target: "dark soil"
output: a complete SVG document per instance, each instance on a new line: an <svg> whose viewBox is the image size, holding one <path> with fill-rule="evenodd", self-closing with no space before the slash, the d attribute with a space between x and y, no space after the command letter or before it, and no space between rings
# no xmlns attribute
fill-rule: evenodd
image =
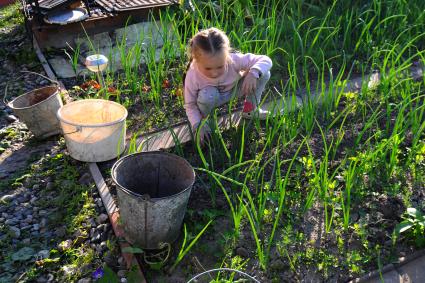
<svg viewBox="0 0 425 283"><path fill-rule="evenodd" d="M219 263L225 258L229 259L238 256L249 261L243 270L263 282L281 282L308 281L345 282L360 276L366 272L373 271L417 250L413 244L406 239L402 239L394 246L391 240L395 225L399 223L405 210L401 194L389 195L378 190L363 193L367 196L360 202L353 201L354 205L351 214L350 227L361 227L361 231L351 228L346 231L337 226L326 233L324 219L324 206L320 203L315 203L300 219L302 208L298 203L308 191L308 186L301 184L301 188L295 188L296 179L288 190L298 193L288 195L280 228L276 240L288 239L286 253L280 244L271 250L268 273L262 271L257 260L255 241L249 223L243 222L236 242L232 237L233 224L227 201L223 193L218 189L213 197L209 178L203 173L197 171L197 177L190 197L184 222L196 235L210 219L214 219L213 224L200 239L191 251L171 274L167 272L180 248L183 240L183 232L173 245L172 256L161 272L149 269L144 272L152 282L182 282L205 270L219 267ZM189 143L184 146L185 158L190 161L193 167L202 167L202 163L194 149L194 145ZM318 132L311 137L311 148L315 155L320 156L323 151L322 138ZM425 206L423 199L425 190L423 183L411 191L411 200L420 200L420 206ZM298 147L296 143L287 148L282 156L282 160L292 156ZM108 185L115 195L115 186L107 173L108 165L103 168ZM266 223L263 231L266 236L271 230L271 224ZM363 258L349 260L358 253ZM232 190L230 186L224 186L230 195ZM333 217L342 217L338 209ZM251 158L253 153L247 153L246 159ZM358 270L349 264L360 265ZM353 139L357 135L349 135L349 139ZM219 167L215 171L225 170ZM353 143L349 140L343 144ZM295 262L289 262L289 257ZM251 194L256 195L255 189Z"/></svg>

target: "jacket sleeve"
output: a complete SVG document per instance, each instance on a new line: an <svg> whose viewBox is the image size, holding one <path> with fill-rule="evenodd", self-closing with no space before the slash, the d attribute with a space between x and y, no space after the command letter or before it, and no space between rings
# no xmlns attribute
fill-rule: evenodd
<svg viewBox="0 0 425 283"><path fill-rule="evenodd" d="M272 61L268 56L264 55L258 55L250 53L243 54L241 53L233 53L232 56L235 66L236 69L240 71L242 70L244 71L248 71L252 69L256 69L256 70L260 71L261 75L267 72L271 69L272 65Z"/></svg>
<svg viewBox="0 0 425 283"><path fill-rule="evenodd" d="M189 121L193 129L201 120L202 116L199 109L197 105L198 90L195 83L194 82L193 77L193 73L189 70L186 76L184 90L184 107Z"/></svg>

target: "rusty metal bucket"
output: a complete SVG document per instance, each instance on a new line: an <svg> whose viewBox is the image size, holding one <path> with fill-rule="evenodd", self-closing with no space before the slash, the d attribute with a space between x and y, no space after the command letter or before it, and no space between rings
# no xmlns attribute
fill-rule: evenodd
<svg viewBox="0 0 425 283"><path fill-rule="evenodd" d="M194 170L186 160L176 155L163 152L142 152L123 157L116 162L112 168L112 177L117 186L118 205L120 210L120 220L123 225L127 241L144 249L160 249L166 244L172 243L177 239L186 210L187 204L195 178Z"/></svg>
<svg viewBox="0 0 425 283"><path fill-rule="evenodd" d="M4 103L8 105L12 109L14 113L21 121L25 123L29 130L33 133L35 137L40 139L61 133L59 121L56 116L56 113L63 105L60 95L60 91L59 84L51 79L39 74L25 71L25 73L34 73L51 81L56 84L53 86L47 86L30 91L21 95L9 102L6 102L7 90L7 85L5 89L5 95L3 99Z"/></svg>

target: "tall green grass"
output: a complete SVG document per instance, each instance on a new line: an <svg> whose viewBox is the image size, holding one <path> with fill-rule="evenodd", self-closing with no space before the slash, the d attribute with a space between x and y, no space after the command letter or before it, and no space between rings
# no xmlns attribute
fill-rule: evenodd
<svg viewBox="0 0 425 283"><path fill-rule="evenodd" d="M213 131L210 140L203 148L196 134L192 149L197 155L197 166L214 205L220 196L227 202L233 225L234 244L243 232L252 234L252 245L259 265L264 272L270 268L270 252L284 238L279 232L289 225L300 228L304 217L310 213L317 213L324 218L323 236L332 242L336 235L353 233L353 237L361 237L353 217L353 211L361 209L365 201L376 195L401 195L411 182L423 182L425 125L424 88L425 78L413 81L408 71L420 61L424 62L425 36L425 1L342 1L296 1L268 0L262 1L220 0L212 2L194 1L194 11L189 13L179 8L162 11L156 19L157 26L170 27L161 35L165 43L159 51L154 45L142 46L144 35L136 46L129 49L120 46L124 69L117 83L147 104L162 108L163 83L164 78L173 78L173 88L181 87L186 60L186 46L189 39L201 29L213 26L223 29L229 36L232 46L239 51L270 55L274 63L269 98L302 96L304 105L298 110L285 112L265 120L242 121L226 130L219 129L217 112L211 114L207 121ZM346 87L349 80L359 75L364 79L359 89L347 91ZM375 71L380 73L380 81L373 85L369 84L369 77ZM295 252L286 247L286 255L292 268L297 269L290 255ZM184 147L177 143L176 153L185 156ZM144 83L152 88L147 96L141 89ZM130 62L144 60L143 69ZM349 263L340 267L347 272ZM320 270L324 280L329 275ZM305 246L304 257L309 252Z"/></svg>
<svg viewBox="0 0 425 283"><path fill-rule="evenodd" d="M325 232L331 235L341 228L347 233L353 230L352 210L362 205L362 201L374 193L395 195L402 192L396 180L403 182L402 174L407 170L417 172L417 165L412 166L411 161L420 159L423 148L421 140L424 136L423 80L414 83L408 72L414 61L423 59L424 42L421 27L425 25L416 19L424 19L423 4L415 2L412 10L404 1L361 1L354 3L346 1L334 1L328 5L298 1L264 1L243 5L243 1L221 2L221 13L216 12L217 7L197 5L191 27L197 24L201 28L215 25L227 31L235 48L241 51L268 54L274 61L275 71L285 78L279 81L276 88L278 96L303 95L303 107L297 111L271 117L264 122L257 121L243 122L237 130L231 130L225 134L215 131L208 149L197 148L203 162L204 170L220 188L215 197L221 192L228 202L236 231L247 229L251 231L257 259L262 269L269 269L269 251L281 238L275 234L285 223L302 219L302 215L318 207L322 209ZM345 89L348 80L355 76L363 76L363 84L358 91L347 93ZM368 84L373 70L380 71L380 81L374 85ZM227 18L239 24L231 30ZM272 211L273 221L267 220L268 211ZM306 183L304 191L300 191L300 183ZM294 207L294 201L302 204Z"/></svg>

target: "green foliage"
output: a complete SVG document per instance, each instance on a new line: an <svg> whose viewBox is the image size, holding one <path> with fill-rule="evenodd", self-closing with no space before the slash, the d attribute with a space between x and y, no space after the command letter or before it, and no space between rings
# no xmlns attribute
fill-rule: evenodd
<svg viewBox="0 0 425 283"><path fill-rule="evenodd" d="M47 178L52 180L53 185L40 188L41 197L34 203L41 209L48 207L61 207L57 211L49 215L47 229L55 229L59 224L66 227L68 234L78 233L82 237L86 237L88 233L84 228L86 220L95 215L94 205L92 196L88 192L88 187L79 184L78 180L80 176L79 170L70 157L62 154L52 155L48 154L37 159L25 172L20 172L6 181L14 187L40 185L37 180ZM0 245L5 254L9 253L10 257L2 258L2 268L12 262L26 267L26 272L21 279L29 281L37 279L44 272L56 273L60 281L72 281L87 275L82 273L76 266L81 267L97 264L99 260L96 251L89 246L75 242L66 250L60 252L52 247L58 244L52 238L50 243L35 236L32 243L26 246L18 245L18 249L9 252L11 237L0 240ZM39 259L34 258L40 248L50 250L49 258ZM59 272L61 266L67 266L72 272L66 275ZM42 196L53 195L49 198ZM23 231L25 237L29 236Z"/></svg>
<svg viewBox="0 0 425 283"><path fill-rule="evenodd" d="M120 282L119 278L113 270L107 266L106 265L103 269L104 273L102 277L96 282L100 283L118 283Z"/></svg>
<svg viewBox="0 0 425 283"><path fill-rule="evenodd" d="M143 254L145 252L141 249L136 247L125 247L126 248L122 249L122 252L125 253L139 254Z"/></svg>
<svg viewBox="0 0 425 283"><path fill-rule="evenodd" d="M198 234L192 240L186 248L186 242L188 239L188 234L187 232L186 225L184 225L184 237L181 249L180 250L175 261L171 267L170 270L174 270L175 268L180 262L184 257L191 249L199 239L213 221L214 220L210 220Z"/></svg>
<svg viewBox="0 0 425 283"><path fill-rule="evenodd" d="M232 217L233 227L219 236L224 249L213 254L225 257L229 267L244 269L248 267L231 254L243 234L245 243L257 253L251 261L268 275L271 253L276 247L283 263L295 272L307 266L314 268L324 282L330 278L334 268L353 274L364 272L378 257L379 265L386 259L381 253L384 243L373 234L377 230L387 236L388 227L378 218L376 223L365 223L378 214L371 203L380 196L400 196L406 205L411 205L411 197L424 184L425 146L423 141L425 134L424 79L410 80L408 69L424 60L425 1L296 1L292 0L240 1L193 1L194 11L166 9L158 13L156 25L167 27L162 33L163 45L159 51L154 44L144 44L144 39L152 36L152 31L143 32L135 45L128 49L124 40L118 43L123 69L121 73L106 73L106 81L117 87L117 95L104 97L124 103L134 112L145 109L146 115L130 121L133 128L140 124L141 132L171 123L170 116L183 114L173 110L181 107L184 99L174 97L182 84L187 42L198 30L212 26L220 27L229 35L232 46L239 51L270 55L275 76L269 84L269 97L293 97L304 88L302 109L282 113L264 120L243 121L237 126L232 124L226 132L218 128L218 115L214 112L201 126L209 123L212 130L211 140L203 148L195 132L194 150L198 154L191 160L198 167L199 179L207 189L213 205L197 213L207 225L196 223L189 230L201 231L196 236L190 234L184 225L184 240L173 264L172 270L187 256L214 219L218 217ZM58 222L63 221L70 233L81 229L85 218L94 214L86 188L74 183L79 174L66 156L59 155L48 160L50 166L41 167L43 176L54 176L55 205L64 209L52 217ZM424 246L424 215L417 209L409 208L403 220L394 231L395 239L402 235L419 246ZM76 265L95 260L90 251L73 249L62 256L60 264ZM2 133L2 152L9 147L8 141L16 139L16 132ZM192 158L173 133L177 154ZM363 75L362 84L355 88L347 84L354 75ZM90 87L83 95L96 96L106 94ZM133 135L130 146L132 152L141 150L136 143L137 135ZM223 214L218 211L218 197L229 208ZM379 71L381 75L378 81L370 81L371 70ZM8 185L21 186L24 181L17 176ZM77 48L70 58L75 68L79 53ZM16 62L28 59L25 54L17 53ZM117 278L106 269L104 278ZM322 241L308 238L314 232ZM236 104L233 100L228 109L229 114ZM310 217L322 224L309 223ZM195 212L188 210L189 221ZM128 252L142 252L134 248ZM333 244L337 249L327 250Z"/></svg>
<svg viewBox="0 0 425 283"><path fill-rule="evenodd" d="M415 208L411 207L407 209L404 218L405 220L396 225L394 232L395 238L399 238L402 233L407 239L412 239L417 247L421 248L425 246L425 217L423 213Z"/></svg>
<svg viewBox="0 0 425 283"><path fill-rule="evenodd" d="M19 25L23 24L24 19L23 14L19 11L20 3L18 2L15 3L5 7L0 8L0 28L9 28L12 26Z"/></svg>

